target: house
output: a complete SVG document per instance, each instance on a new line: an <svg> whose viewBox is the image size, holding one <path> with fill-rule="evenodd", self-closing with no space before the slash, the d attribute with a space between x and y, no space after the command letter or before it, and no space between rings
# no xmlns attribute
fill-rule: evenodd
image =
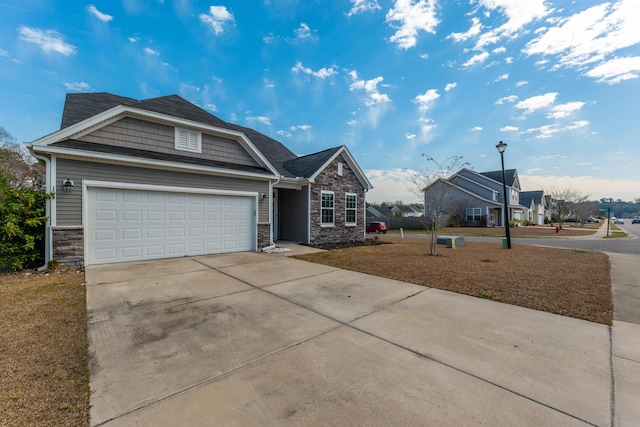
<svg viewBox="0 0 640 427"><path fill-rule="evenodd" d="M391 210L388 206L370 205L366 211L367 221L375 220L382 221L387 221L393 216L393 212Z"/></svg>
<svg viewBox="0 0 640 427"><path fill-rule="evenodd" d="M446 179L438 179L424 189L425 199L425 216L434 211L443 214L449 215L451 219L465 226L504 226L504 204L502 171L478 172L464 168ZM505 170L505 177L508 199L509 220L524 219L526 208L520 204L520 183L516 169Z"/></svg>
<svg viewBox="0 0 640 427"><path fill-rule="evenodd" d="M544 225L545 217L547 212L544 191L541 190L537 191L520 191L520 204L527 208L527 217L526 219L536 225Z"/></svg>
<svg viewBox="0 0 640 427"><path fill-rule="evenodd" d="M67 94L60 130L27 144L32 154L46 165L47 190L56 194L47 204L46 260L55 260L63 264L87 265L218 253L260 250L272 246L277 239L310 244L362 240L365 233L365 194L372 186L347 148L341 146L304 156L297 156L281 143L252 129L226 122L176 95L140 100L104 93Z"/></svg>

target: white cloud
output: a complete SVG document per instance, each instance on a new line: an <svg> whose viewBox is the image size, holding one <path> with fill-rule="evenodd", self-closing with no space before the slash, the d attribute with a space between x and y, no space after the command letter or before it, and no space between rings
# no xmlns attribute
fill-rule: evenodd
<svg viewBox="0 0 640 427"><path fill-rule="evenodd" d="M160 52L148 47L147 46L144 50L145 54L149 55L147 56L152 56L156 57L160 55Z"/></svg>
<svg viewBox="0 0 640 427"><path fill-rule="evenodd" d="M229 12L225 6L210 6L209 10L209 14L200 14L199 17L202 22L210 26L216 35L222 34L225 30L228 25L232 25L235 21L233 14Z"/></svg>
<svg viewBox="0 0 640 427"><path fill-rule="evenodd" d="M406 132L405 137L407 140L411 140L415 138L418 135L411 133L407 133Z"/></svg>
<svg viewBox="0 0 640 427"><path fill-rule="evenodd" d="M394 7L387 12L386 17L386 22L396 29L395 35L391 36L390 41L397 44L401 49L407 49L416 45L418 33L422 31L435 34L435 29L439 22L436 13L436 9L437 5L436 0L395 0ZM394 26L395 21L400 23Z"/></svg>
<svg viewBox="0 0 640 427"><path fill-rule="evenodd" d="M577 101L575 102L571 102L557 105L552 107L550 111L547 115L548 118L558 119L568 117L573 112L581 109L586 103Z"/></svg>
<svg viewBox="0 0 640 427"><path fill-rule="evenodd" d="M421 202L420 198L409 191L412 181L412 177L420 172L419 171L396 168L391 170L375 169L366 170L365 174L372 184L374 188L367 192L367 202L377 202L401 200L407 203Z"/></svg>
<svg viewBox="0 0 640 427"><path fill-rule="evenodd" d="M88 83L82 82L64 82L63 84L66 88L68 91L77 92L87 91L91 89L90 85Z"/></svg>
<svg viewBox="0 0 640 427"><path fill-rule="evenodd" d="M290 127L291 131L301 130L306 131L312 128L311 127L311 126L307 124L303 124L303 125L292 126Z"/></svg>
<svg viewBox="0 0 640 427"><path fill-rule="evenodd" d="M425 111L429 109L432 105L434 101L440 97L440 93L439 95L436 89L428 89L425 93L421 95L417 95L413 100L414 103L418 104L420 111Z"/></svg>
<svg viewBox="0 0 640 427"><path fill-rule="evenodd" d="M482 34L479 37L475 47L476 50L481 50L486 46L490 44L494 44L504 38L513 38L528 24L545 16L550 12L546 5L545 0L478 0L479 6L483 6L489 11L499 11L507 16L507 22L499 27Z"/></svg>
<svg viewBox="0 0 640 427"><path fill-rule="evenodd" d="M294 73L302 73L323 80L327 78L335 75L338 73L334 66L327 68L324 67L314 72L311 68L305 67L302 65L301 61L297 61L295 65L291 70Z"/></svg>
<svg viewBox="0 0 640 427"><path fill-rule="evenodd" d="M585 73L588 77L596 78L598 82L613 84L623 81L640 77L640 56L633 57L624 57L612 59L597 66Z"/></svg>
<svg viewBox="0 0 640 427"><path fill-rule="evenodd" d="M129 42L134 43L136 43L138 40L138 38L134 37L128 37Z"/></svg>
<svg viewBox="0 0 640 427"><path fill-rule="evenodd" d="M478 131L482 131L483 129L483 128L479 126L476 126L470 129L469 130L474 132Z"/></svg>
<svg viewBox="0 0 640 427"><path fill-rule="evenodd" d="M284 137L290 137L293 135L289 132L284 130L280 130L276 131L277 134Z"/></svg>
<svg viewBox="0 0 640 427"><path fill-rule="evenodd" d="M247 116L246 119L247 122L253 125L253 124L257 123L261 123L268 126L272 126L269 118L265 116Z"/></svg>
<svg viewBox="0 0 640 427"><path fill-rule="evenodd" d="M294 30L295 38L295 39L299 41L312 40L316 40L317 38L312 32L310 28L307 24L303 22L303 23L300 24L300 27Z"/></svg>
<svg viewBox="0 0 640 427"><path fill-rule="evenodd" d="M426 53L422 53L424 54L420 54L420 58L425 60L429 59L429 55Z"/></svg>
<svg viewBox="0 0 640 427"><path fill-rule="evenodd" d="M574 188L586 194L590 195L590 200L597 200L604 197L612 197L612 193L623 200L632 201L637 197L637 189L640 188L640 182L627 179L603 179L590 176L575 176L577 174L561 176L542 175L538 176L526 174L518 175L523 188L531 189L546 189L557 188L559 182L568 187Z"/></svg>
<svg viewBox="0 0 640 427"><path fill-rule="evenodd" d="M489 53L487 52L483 52L473 56L466 62L461 66L466 67L464 68L469 67L477 64L481 64L483 62L489 57Z"/></svg>
<svg viewBox="0 0 640 427"><path fill-rule="evenodd" d="M543 95L535 96L526 99L517 103L514 108L523 109L525 114L528 114L540 109L545 108L549 106L554 103L556 98L558 94L557 92L551 92Z"/></svg>
<svg viewBox="0 0 640 427"><path fill-rule="evenodd" d="M518 127L510 126L504 126L500 128L501 133L502 132L515 132L519 130L519 128Z"/></svg>
<svg viewBox="0 0 640 427"><path fill-rule="evenodd" d="M455 83L449 83L445 86L444 90L447 92L453 89L457 86L457 83L453 82Z"/></svg>
<svg viewBox="0 0 640 427"><path fill-rule="evenodd" d="M529 83L526 81L519 81L516 83L516 87L520 87L521 86L526 85Z"/></svg>
<svg viewBox="0 0 640 427"><path fill-rule="evenodd" d="M525 133L538 134L534 137L537 139L547 139L553 137L557 133L581 129L588 126L590 122L582 120L573 122L568 125L563 127L556 125L545 125L540 127L528 129L523 132Z"/></svg>
<svg viewBox="0 0 640 427"><path fill-rule="evenodd" d="M496 54L503 53L507 52L506 51L506 48L504 47L499 47L494 49L493 48L492 53Z"/></svg>
<svg viewBox="0 0 640 427"><path fill-rule="evenodd" d="M354 70L349 73L352 79L352 82L349 88L350 91L359 91L361 90L365 92L367 96L365 100L365 105L369 107L378 104L389 102L391 101L388 95L380 93L377 88L377 85L381 83L384 79L380 76L369 80L359 80L358 77L357 72Z"/></svg>
<svg viewBox="0 0 640 427"><path fill-rule="evenodd" d="M351 119L347 121L346 120L346 124L350 126L356 125L358 122L357 120Z"/></svg>
<svg viewBox="0 0 640 427"><path fill-rule="evenodd" d="M462 42L467 40L480 34L482 26L478 17L472 17L472 24L470 29L463 33L452 33L446 37L449 39L453 39L454 42Z"/></svg>
<svg viewBox="0 0 640 427"><path fill-rule="evenodd" d="M53 30L42 30L25 26L21 26L18 30L20 39L24 41L38 45L45 53L50 53L55 52L67 56L74 55L76 52L76 47L64 41L61 34Z"/></svg>
<svg viewBox="0 0 640 427"><path fill-rule="evenodd" d="M111 15L105 14L101 12L93 5L88 5L87 9L91 14L99 20L103 22L109 22L113 20L113 18Z"/></svg>
<svg viewBox="0 0 640 427"><path fill-rule="evenodd" d="M509 78L509 74L507 73L501 75L494 80L496 82L503 80L507 80Z"/></svg>
<svg viewBox="0 0 640 427"><path fill-rule="evenodd" d="M207 103L205 106L206 109L213 112L217 112L218 110L216 105L212 103Z"/></svg>
<svg viewBox="0 0 640 427"><path fill-rule="evenodd" d="M9 55L7 51L3 49L0 49L0 57L8 57Z"/></svg>
<svg viewBox="0 0 640 427"><path fill-rule="evenodd" d="M350 10L347 14L347 16L351 16L359 13L370 12L374 12L381 9L380 5L378 4L377 0L351 0L352 6Z"/></svg>
<svg viewBox="0 0 640 427"><path fill-rule="evenodd" d="M508 57L506 58L505 59L505 63L510 64L513 62L513 58L512 57Z"/></svg>
<svg viewBox="0 0 640 427"><path fill-rule="evenodd" d="M547 29L526 45L524 52L529 55L556 56L558 62L553 68L564 67L576 68L585 72L586 76L611 84L632 78L640 78L640 67L636 58L608 58L615 53L640 43L640 32L638 28L637 18L640 14L640 3L636 0L621 0L616 2L606 2L592 7L568 17L558 20L558 25Z"/></svg>
<svg viewBox="0 0 640 427"><path fill-rule="evenodd" d="M498 99L495 103L497 105L501 105L505 103L503 102L510 102L512 103L518 100L518 96L514 95L510 95L510 96L503 97Z"/></svg>

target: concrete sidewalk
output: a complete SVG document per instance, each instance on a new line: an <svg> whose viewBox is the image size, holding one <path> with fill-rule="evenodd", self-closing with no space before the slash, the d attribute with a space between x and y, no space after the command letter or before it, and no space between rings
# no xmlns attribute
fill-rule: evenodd
<svg viewBox="0 0 640 427"><path fill-rule="evenodd" d="M86 269L91 363L91 425L119 426L300 425L472 425L513 426L566 425L631 426L640 421L640 327L629 314L617 313L613 328L575 319L291 259L283 254L244 253L95 267ZM613 256L614 292L637 293L640 274L635 259Z"/></svg>

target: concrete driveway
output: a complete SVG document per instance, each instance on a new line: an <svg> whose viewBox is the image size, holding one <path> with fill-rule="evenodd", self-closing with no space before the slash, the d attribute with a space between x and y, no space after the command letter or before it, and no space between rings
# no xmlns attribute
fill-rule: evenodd
<svg viewBox="0 0 640 427"><path fill-rule="evenodd" d="M280 254L244 253L92 267L86 269L91 363L91 426L118 426L385 425L490 425L494 426L587 425L612 425L615 412L612 388L611 330L608 326L295 260Z"/></svg>

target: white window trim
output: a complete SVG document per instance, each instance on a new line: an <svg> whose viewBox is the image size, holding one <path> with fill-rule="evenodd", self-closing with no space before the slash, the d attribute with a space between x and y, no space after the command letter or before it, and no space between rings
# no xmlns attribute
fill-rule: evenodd
<svg viewBox="0 0 640 427"><path fill-rule="evenodd" d="M334 191L331 191L321 190L321 195L320 200L321 208L320 212L321 226L322 227L330 228L335 226L335 195ZM322 205L322 201L324 193L325 194L330 194L332 195L333 205L331 208L325 207ZM323 217L322 212L326 209L331 209L332 211L332 222L330 223L326 222L328 223L323 222Z"/></svg>
<svg viewBox="0 0 640 427"><path fill-rule="evenodd" d="M175 128L175 149L181 151L185 151L198 153L202 153L202 133L197 131L176 127ZM186 133L187 140L186 145L180 145L181 136ZM191 138L195 138L195 147L193 147L191 142Z"/></svg>
<svg viewBox="0 0 640 427"><path fill-rule="evenodd" d="M344 172L343 171L343 163L339 162L338 165L338 172L337 172L339 176L343 176Z"/></svg>
<svg viewBox="0 0 640 427"><path fill-rule="evenodd" d="M482 209L480 208L467 208L466 211L466 221L473 221L473 222L477 221L475 219L475 212L478 211L479 215L478 214L479 218L478 221L481 221L482 217ZM471 211L471 215L472 219L470 220L469 217L469 211Z"/></svg>
<svg viewBox="0 0 640 427"><path fill-rule="evenodd" d="M345 226L356 226L357 224L357 194L355 193L345 193ZM351 208L348 208L347 197L351 196L355 197L355 207ZM349 210L353 211L355 220L354 222L347 222L348 214L347 214Z"/></svg>

